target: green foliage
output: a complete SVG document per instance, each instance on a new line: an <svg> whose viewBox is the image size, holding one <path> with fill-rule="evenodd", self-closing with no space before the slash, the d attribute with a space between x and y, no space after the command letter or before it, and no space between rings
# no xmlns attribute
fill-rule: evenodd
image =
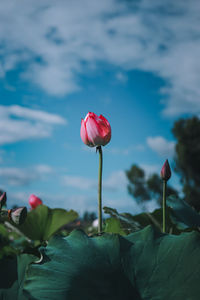
<svg viewBox="0 0 200 300"><path fill-rule="evenodd" d="M67 211L63 209L51 209L44 205L40 205L35 209L29 212L26 219L24 223L20 225L15 224L10 220L6 217L2 219L5 221L0 224L0 259L4 256L16 255L25 252L34 254L40 256L40 254L37 249L41 244L46 242L49 238L65 225L75 220L79 216L74 210Z"/></svg>
<svg viewBox="0 0 200 300"><path fill-rule="evenodd" d="M22 225L18 226L18 227L22 233L23 232L26 236L32 240L37 240L41 242L48 240L51 236L57 232L61 227L75 220L78 216L78 214L74 211L73 210L67 211L63 209L51 209L44 205L39 205L34 209L29 212L25 221Z"/></svg>
<svg viewBox="0 0 200 300"><path fill-rule="evenodd" d="M24 224L17 226L10 221L0 225L0 299L12 300L16 299L23 300L30 299L39 300L43 299L56 300L68 299L73 300L81 299L86 300L116 300L127 299L144 300L148 299L177 300L187 299L198 300L200 292L199 280L200 276L200 233L191 229L198 229L200 225L200 215L185 202L175 197L168 197L167 202L167 230L173 234L161 234L162 222L162 210L158 209L152 213L144 213L133 216L127 213L118 213L116 209L104 207L104 212L110 214L110 218L106 220L105 229L106 233L91 237L80 230L75 230L65 237L57 233L61 227L77 218L77 213L73 211L67 211L60 209L51 209L42 205L29 212ZM38 249L34 253L31 249Z"/></svg>
<svg viewBox="0 0 200 300"><path fill-rule="evenodd" d="M5 256L11 256L19 254L23 252L25 248L33 247L34 243L30 240L14 226L7 222L4 224L6 225L0 224L0 259Z"/></svg>
<svg viewBox="0 0 200 300"><path fill-rule="evenodd" d="M40 264L34 262L36 258L33 256L21 255L18 260L18 266L14 260L7 278L7 280L2 283L0 293L1 299L35 299L35 300L46 299L95 300L102 299L107 300L136 299L140 300L145 299L180 300L185 299L198 300L200 292L199 277L200 279L200 234L196 232L183 233L179 236L159 233L153 226L148 226L143 229L124 237L114 234L105 234L95 237L89 237L81 231L73 231L68 237L55 236L51 238L47 246L40 249L44 258ZM0 268L2 276L8 265L4 260L4 265ZM5 295L13 295L12 296L5 298Z"/></svg>
<svg viewBox="0 0 200 300"><path fill-rule="evenodd" d="M17 258L15 257L13 258L8 258L0 259L0 299L5 300L3 299L10 300L17 299L18 295L19 288L17 280Z"/></svg>
<svg viewBox="0 0 200 300"><path fill-rule="evenodd" d="M22 254L24 255L20 255L13 257L4 257L4 258L0 260L0 299L4 300L12 300L16 299L21 300L27 300L27 296L24 296L23 290L25 275L27 269L29 264L33 262L38 258L32 255Z"/></svg>
<svg viewBox="0 0 200 300"><path fill-rule="evenodd" d="M200 118L195 117L188 119L181 119L175 122L172 132L177 140L177 143L175 148L176 152L175 161L175 171L181 176L181 180L183 187L184 199L192 206L198 211L200 211L200 158Z"/></svg>
<svg viewBox="0 0 200 300"><path fill-rule="evenodd" d="M115 218L107 218L105 224L104 232L111 233L117 233L121 235L127 235L129 233L127 229L123 227L119 219Z"/></svg>
<svg viewBox="0 0 200 300"><path fill-rule="evenodd" d="M127 236L127 239L133 243L130 253L131 260L125 258L124 268L129 280L133 280L134 277L137 284L137 289L142 299L180 300L184 299L199 300L200 288L199 282L200 274L199 264L200 262L200 236L198 232L183 233L179 236L162 234L156 231L151 227L147 227L142 230Z"/></svg>
<svg viewBox="0 0 200 300"><path fill-rule="evenodd" d="M154 226L160 231L162 231L162 209L158 209L151 213L145 212L147 213L141 213L137 215L132 215L128 213L118 213L117 210L108 207L104 207L104 212L110 215L112 217L105 220L105 232L112 232L124 235L134 232L145 227L149 225L153 225ZM180 234L180 230L177 225L178 219L174 220L172 217L171 213L172 213L170 208L167 208L166 213L167 211L166 218L166 226L167 232L175 234Z"/></svg>
<svg viewBox="0 0 200 300"><path fill-rule="evenodd" d="M167 205L171 208L170 212L170 216L172 220L176 225L178 229L182 230L187 229L199 229L200 227L200 214L195 211L188 203L183 200L176 197L170 196L172 197L168 197L167 201Z"/></svg>
<svg viewBox="0 0 200 300"><path fill-rule="evenodd" d="M200 216L184 202L171 196L167 201L168 206L167 223L169 228L179 235L161 234L162 213L159 209L151 214L145 213L134 216L127 214L119 214L117 210L105 207L104 211L110 214L111 218L107 219L105 228L106 232L115 232L121 234L105 233L101 236L89 237L83 232L79 230L73 231L69 236L54 235L63 223L73 219L78 216L74 211L68 212L56 209L52 210L45 206L39 206L28 214L26 232L24 228L25 224L21 225L21 231L32 239L43 241L50 238L47 244L38 248L41 258L39 262L36 256L28 254L21 254L13 258L5 257L0 260L0 299L33 299L37 300L44 299L67 299L74 300L78 299L89 300L107 299L111 300L132 299L140 300L145 299L174 299L178 300L187 299L197 300L196 296L200 294L200 287L198 283L200 276L200 234L196 232L182 233L176 229L176 225L183 230L200 225ZM16 243L17 231L15 232L16 236L13 240L9 237L10 232L1 224L0 229L0 234ZM31 225L34 229L28 233ZM151 223L155 226L145 226ZM131 235L127 233L134 231Z"/></svg>
<svg viewBox="0 0 200 300"><path fill-rule="evenodd" d="M139 222L137 222L131 214L125 213L121 213L121 214L115 209L108 207L104 207L104 213L108 214L112 217L105 220L105 227L104 231L106 232L122 234L122 235L126 235L137 230L142 228L142 227Z"/></svg>
<svg viewBox="0 0 200 300"><path fill-rule="evenodd" d="M83 215L83 219L82 217L83 222L87 222L90 223L96 219L97 217L95 212L91 212L85 211Z"/></svg>
<svg viewBox="0 0 200 300"><path fill-rule="evenodd" d="M93 238L89 238L86 234L81 231L74 231L67 238L54 237L44 249L44 262L40 264L31 264L26 274L24 288L27 298L40 299L67 299L74 300L81 299L90 300L107 299L111 300L132 299L139 299L134 288L127 279L123 271L120 260L122 253L129 249L131 243L116 235L105 235Z"/></svg>
<svg viewBox="0 0 200 300"><path fill-rule="evenodd" d="M158 230L162 231L162 209L156 209L154 212L150 213L147 212L136 215L132 215L128 213L118 213L116 209L104 207L104 212L110 215L112 217L105 220L105 232L110 232L117 233L122 235L126 235L130 233L134 232L147 226L151 225L155 226ZM171 196L167 198L166 219L166 231L173 234L178 235L184 231L190 231L195 230L199 231L200 227L200 214L195 211L190 205L182 199L175 196Z"/></svg>

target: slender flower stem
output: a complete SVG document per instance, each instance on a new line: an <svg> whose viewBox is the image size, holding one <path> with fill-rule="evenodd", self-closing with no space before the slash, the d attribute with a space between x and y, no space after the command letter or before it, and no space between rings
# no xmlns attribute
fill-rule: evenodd
<svg viewBox="0 0 200 300"><path fill-rule="evenodd" d="M165 180L163 180L163 203L162 207L163 211L163 233L166 233L166 193L167 181Z"/></svg>
<svg viewBox="0 0 200 300"><path fill-rule="evenodd" d="M98 182L98 233L101 233L102 231L102 167L103 161L102 150L101 146L99 146L96 148L99 153L99 165Z"/></svg>

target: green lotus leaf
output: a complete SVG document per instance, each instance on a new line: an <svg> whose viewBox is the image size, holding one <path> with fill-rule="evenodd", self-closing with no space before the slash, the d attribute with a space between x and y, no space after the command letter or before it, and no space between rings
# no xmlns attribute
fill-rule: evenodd
<svg viewBox="0 0 200 300"><path fill-rule="evenodd" d="M10 257L3 257L0 261L0 299L3 300L26 300L28 299L24 296L22 291L23 287L24 279L26 270L29 264L37 260L38 258L32 255L23 254L21 255Z"/></svg>
<svg viewBox="0 0 200 300"><path fill-rule="evenodd" d="M105 300L140 299L134 287L127 278L123 270L121 263L121 258L120 253L126 253L133 244L117 235L110 235L108 234L93 238L89 237L81 231L74 231L67 237L54 236L49 242L46 248L43 248L44 254L44 261L39 264L31 264L26 273L24 285L24 289L27 299L66 299L75 300L79 299L90 300Z"/></svg>
<svg viewBox="0 0 200 300"><path fill-rule="evenodd" d="M96 237L89 237L81 231L74 231L67 237L56 236L52 238L46 248L42 248L44 259L40 264L33 264L28 265L25 275L24 286L24 295L29 299L66 299L75 300L79 299L86 300L113 300L131 299L150 300L160 299L165 300L199 300L200 288L199 282L200 276L200 236L198 232L183 233L179 235L162 234L151 225L141 230L133 233L124 237L113 234L106 234Z"/></svg>
<svg viewBox="0 0 200 300"><path fill-rule="evenodd" d="M115 218L109 218L105 220L105 226L104 231L106 232L113 233L117 233L121 235L126 235L128 233L126 229L122 227L122 225L119 219Z"/></svg>
<svg viewBox="0 0 200 300"><path fill-rule="evenodd" d="M180 230L182 230L190 228L200 228L200 214L195 211L190 205L183 200L179 198L174 196L171 196L167 198L167 206L171 209L170 214L171 219L173 223L175 223Z"/></svg>
<svg viewBox="0 0 200 300"><path fill-rule="evenodd" d="M46 241L62 227L67 224L75 220L78 216L78 214L74 211L73 210L67 211L63 209L51 209L44 205L39 205L34 209L29 212L24 223L18 227L26 236L32 240Z"/></svg>
<svg viewBox="0 0 200 300"><path fill-rule="evenodd" d="M199 300L200 288L199 282L200 276L200 235L197 231L181 233L180 235L163 234L159 232L152 227L149 226L142 230L129 235L125 238L134 244L131 250L130 256L124 257L123 264L129 279L134 281L138 291L142 299L183 300L183 299L192 300Z"/></svg>

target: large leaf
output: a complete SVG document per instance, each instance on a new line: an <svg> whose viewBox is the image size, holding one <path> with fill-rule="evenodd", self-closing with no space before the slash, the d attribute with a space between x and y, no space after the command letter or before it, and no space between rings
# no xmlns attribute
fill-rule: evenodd
<svg viewBox="0 0 200 300"><path fill-rule="evenodd" d="M144 229L125 237L134 244L131 248L130 257L126 256L123 261L124 268L131 282L134 278L139 293L142 299L180 300L186 299L189 300L199 300L200 288L199 282L200 276L200 234L195 231L178 235L165 235L155 230L149 226Z"/></svg>
<svg viewBox="0 0 200 300"><path fill-rule="evenodd" d="M174 196L171 196L167 198L167 206L171 208L171 212L170 215L173 222L174 223L176 224L179 229L183 230L189 228L196 228L200 227L200 215L187 203L183 200L179 198Z"/></svg>
<svg viewBox="0 0 200 300"><path fill-rule="evenodd" d="M90 238L80 231L75 231L67 237L63 238L58 236L51 239L47 247L43 248L44 254L44 261L40 264L31 264L28 268L25 279L24 286L27 299L43 299L98 300L102 299L107 300L137 299L144 300L181 300L185 299L189 300L199 300L200 290L199 280L200 278L200 236L198 232L183 233L179 236L163 234L153 228L153 227L149 226L143 229L124 237L112 234L105 234L102 236Z"/></svg>
<svg viewBox="0 0 200 300"><path fill-rule="evenodd" d="M40 205L28 213L27 217L24 223L18 227L24 234L32 240L46 241L47 240L54 234L63 226L74 220L78 217L78 214L74 211L73 210L67 211L63 209L51 209L44 205Z"/></svg>
<svg viewBox="0 0 200 300"><path fill-rule="evenodd" d="M5 299L10 300L17 299L18 291L17 272L17 261L16 257L14 258L6 258L0 259L0 299Z"/></svg>
<svg viewBox="0 0 200 300"><path fill-rule="evenodd" d="M3 300L26 300L28 299L24 296L22 291L23 287L24 280L25 274L27 268L30 263L38 260L38 258L32 255L22 254L24 255L20 255L12 257L5 257L2 259L0 259L0 299Z"/></svg>
<svg viewBox="0 0 200 300"><path fill-rule="evenodd" d="M27 299L50 299L60 300L65 299L76 300L80 299L85 300L105 300L140 299L134 287L126 277L121 266L121 254L127 251L132 244L118 235L107 235L94 238L90 238L81 231L74 231L70 236L63 238L56 236L51 239L44 251L44 261L40 264L31 264L26 274L26 279L24 285Z"/></svg>

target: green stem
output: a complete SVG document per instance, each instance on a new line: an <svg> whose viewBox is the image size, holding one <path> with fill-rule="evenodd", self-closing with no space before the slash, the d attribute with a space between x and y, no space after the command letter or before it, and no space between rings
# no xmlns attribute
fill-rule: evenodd
<svg viewBox="0 0 200 300"><path fill-rule="evenodd" d="M163 180L163 208L162 206L163 210L163 233L166 233L166 191L167 181L165 180Z"/></svg>
<svg viewBox="0 0 200 300"><path fill-rule="evenodd" d="M101 233L102 231L102 167L103 161L102 150L101 146L98 146L97 149L99 153L99 165L98 182L98 233Z"/></svg>

